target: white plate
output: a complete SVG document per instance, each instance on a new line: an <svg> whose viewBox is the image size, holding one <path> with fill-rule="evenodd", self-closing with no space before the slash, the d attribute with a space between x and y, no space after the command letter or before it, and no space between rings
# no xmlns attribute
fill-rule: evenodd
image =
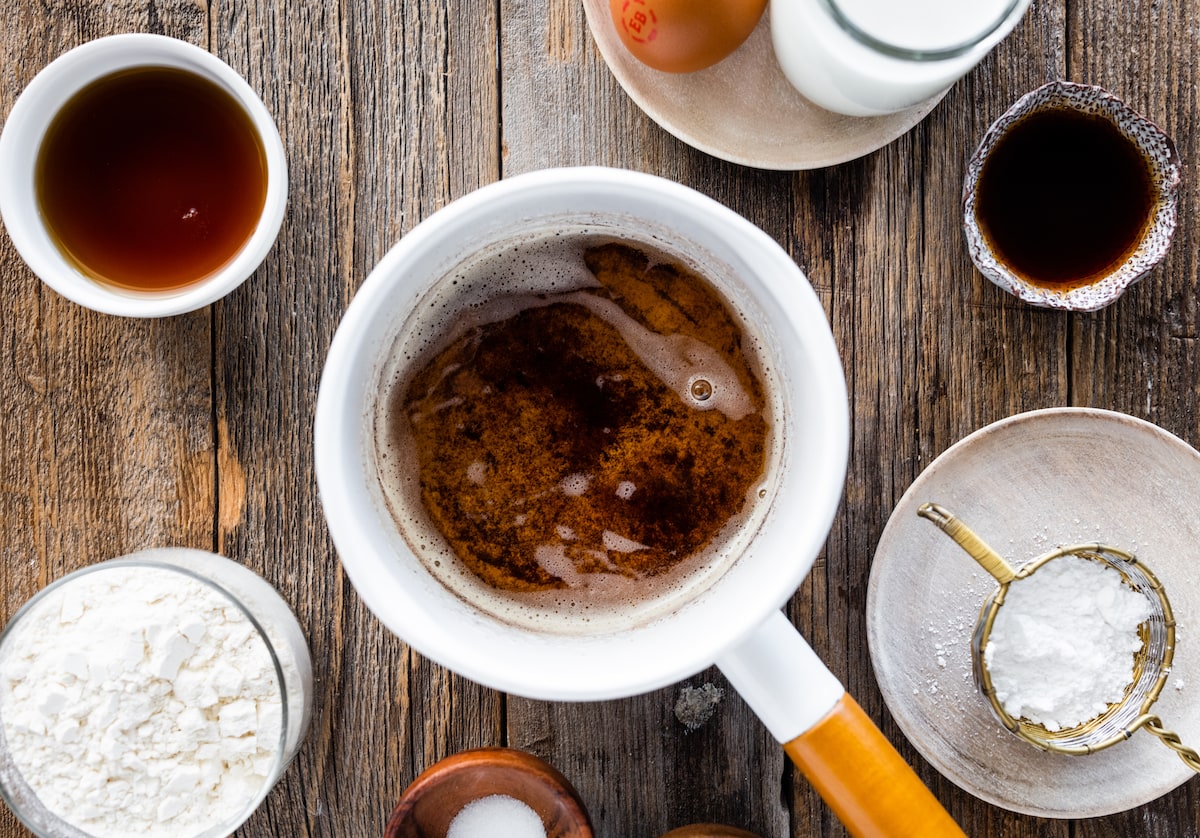
<svg viewBox="0 0 1200 838"><path fill-rule="evenodd" d="M944 776L983 800L1014 811L1052 818L1094 817L1132 808L1161 796L1194 775L1175 754L1146 731L1138 731L1130 740L1087 757L1042 752L1000 727L972 680L970 642L978 610L996 584L958 545L915 511L926 500L944 505L1015 566L1061 545L1097 540L1133 552L1162 580L1180 625L1173 671L1153 711L1190 746L1200 745L1200 636L1190 631L1200 610L1200 584L1196 573L1200 528L1200 455L1183 441L1154 425L1122 414L1092 409L1066 408L1023 413L981 429L948 449L919 476L897 505L882 535L871 572L867 606L867 630L872 661L886 704L909 740Z"/></svg>
<svg viewBox="0 0 1200 838"><path fill-rule="evenodd" d="M907 132L931 111L941 96L899 113L880 117L858 118L832 113L808 101L789 84L775 60L766 13L748 40L729 57L708 69L686 74L665 73L647 67L635 59L622 44L610 15L608 0L584 0L587 21L603 59L631 99L660 126L689 145L728 161L763 169L794 170L821 168L852 160L883 147Z"/></svg>

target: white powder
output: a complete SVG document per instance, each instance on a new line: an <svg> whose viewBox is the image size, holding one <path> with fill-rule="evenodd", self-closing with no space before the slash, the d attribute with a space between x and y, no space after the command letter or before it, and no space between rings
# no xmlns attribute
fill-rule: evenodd
<svg viewBox="0 0 1200 838"><path fill-rule="evenodd" d="M212 587L175 570L143 566L117 566L78 576L44 596L11 631L0 654L0 713L8 748L15 766L48 811L94 836L190 836L239 819L273 780L279 765L282 717L280 684L266 644L242 611Z"/></svg>
<svg viewBox="0 0 1200 838"><path fill-rule="evenodd" d="M470 802L457 813L449 825L447 838L546 838L546 832L541 819L532 808L522 801L503 795L490 795Z"/></svg>
<svg viewBox="0 0 1200 838"><path fill-rule="evenodd" d="M1010 716L1041 724L1051 732L1074 727L1101 715L1109 705L1120 701L1132 680L1134 655L1142 646L1137 627L1152 614L1147 598L1124 583L1118 572L1098 562L1070 555L1052 560L1030 576L1013 582L998 612L984 657L997 697Z"/></svg>

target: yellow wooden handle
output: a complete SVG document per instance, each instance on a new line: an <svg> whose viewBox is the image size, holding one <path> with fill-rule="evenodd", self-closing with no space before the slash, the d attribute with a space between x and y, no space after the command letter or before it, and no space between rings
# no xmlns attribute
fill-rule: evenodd
<svg viewBox="0 0 1200 838"><path fill-rule="evenodd" d="M803 734L784 744L785 751L853 836L860 838L940 838L951 836L964 837L963 832L911 768L896 751L854 699L846 693L827 716Z"/></svg>

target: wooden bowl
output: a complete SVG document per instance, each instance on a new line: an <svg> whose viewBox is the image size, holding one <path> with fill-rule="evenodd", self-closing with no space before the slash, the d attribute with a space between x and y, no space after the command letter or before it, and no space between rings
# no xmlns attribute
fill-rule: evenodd
<svg viewBox="0 0 1200 838"><path fill-rule="evenodd" d="M384 838L445 838L452 820L467 803L493 795L503 795L523 802L535 811L541 819L548 838L592 838L593 833L589 816L578 794L565 777L552 766L531 754L507 748L483 748L463 752L441 760L421 774L403 793L386 826Z"/></svg>
<svg viewBox="0 0 1200 838"><path fill-rule="evenodd" d="M721 825L704 823L706 824L694 824L674 829L664 834L660 838L760 838L760 836L742 829Z"/></svg>

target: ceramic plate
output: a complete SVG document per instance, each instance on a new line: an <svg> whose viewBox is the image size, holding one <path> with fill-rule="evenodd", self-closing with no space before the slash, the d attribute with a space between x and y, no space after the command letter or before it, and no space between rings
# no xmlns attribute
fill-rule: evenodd
<svg viewBox="0 0 1200 838"><path fill-rule="evenodd" d="M1154 799L1194 776L1179 758L1147 731L1138 731L1130 740L1086 757L1042 752L1000 727L972 680L970 639L979 609L996 584L963 550L915 510L928 500L945 506L1016 566L1061 545L1098 541L1131 551L1158 575L1170 598L1180 628L1173 671L1154 710L1188 745L1200 746L1200 634L1191 631L1200 610L1200 577L1196 572L1196 545L1200 543L1200 454L1178 438L1147 422L1109 411L1065 408L1020 414L977 431L943 453L917 479L899 502L881 537L870 576L867 629L872 662L887 706L910 741L944 776L985 801L1017 812L1056 818L1094 817L1132 808Z"/></svg>
<svg viewBox="0 0 1200 838"><path fill-rule="evenodd" d="M896 114L861 119L832 113L809 102L789 84L775 60L766 13L748 40L735 53L712 67L690 74L672 74L654 70L638 62L621 43L610 14L607 0L584 0L587 21L604 60L632 100L664 129L693 147L728 161L764 169L793 170L821 168L852 160L883 147L907 132L931 111L941 97Z"/></svg>

